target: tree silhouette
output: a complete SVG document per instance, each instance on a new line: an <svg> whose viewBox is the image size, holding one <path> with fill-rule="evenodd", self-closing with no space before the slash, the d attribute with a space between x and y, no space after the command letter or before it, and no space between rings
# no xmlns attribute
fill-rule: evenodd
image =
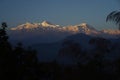
<svg viewBox="0 0 120 80"><path fill-rule="evenodd" d="M16 55L16 72L17 70L16 75L16 79L19 80L37 80L38 76L38 70L37 72L38 66L37 68L38 65L37 56L36 52L37 53L36 51L29 47L28 49L24 49L23 45L21 44L23 43L18 43L14 50L14 54Z"/></svg>
<svg viewBox="0 0 120 80"><path fill-rule="evenodd" d="M13 45L10 44L10 42L8 42L8 37L6 32L7 24L4 22L3 22L0 29L0 80L7 80L11 79L16 80L38 80L39 76L38 72L38 68L37 53L36 51L29 47L28 49L25 49L22 44L23 43L18 43L16 47L15 48L11 46Z"/></svg>
<svg viewBox="0 0 120 80"><path fill-rule="evenodd" d="M116 25L119 25L119 31L120 29L120 11L114 11L112 12L107 16L106 21L109 22L107 21L111 21L115 22Z"/></svg>
<svg viewBox="0 0 120 80"><path fill-rule="evenodd" d="M4 22L3 22L1 27L0 30L0 79L6 79L13 78L13 74L12 73L14 72L13 68L16 68L13 66L15 58L13 57L11 44L8 42L8 37L6 33L7 24ZM11 76L8 75L10 75L11 73Z"/></svg>

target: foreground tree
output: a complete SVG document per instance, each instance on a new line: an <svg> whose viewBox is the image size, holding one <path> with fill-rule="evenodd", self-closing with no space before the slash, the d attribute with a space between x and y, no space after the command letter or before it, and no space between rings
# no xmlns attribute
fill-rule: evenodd
<svg viewBox="0 0 120 80"><path fill-rule="evenodd" d="M30 48L26 49L21 45L23 44L19 43L18 44L16 47L12 47L12 46L8 40L8 36L6 32L7 24L4 22L3 22L0 28L0 80L10 80L8 79L17 80L37 80L39 79L38 68L37 52L33 49L29 47Z"/></svg>
<svg viewBox="0 0 120 80"><path fill-rule="evenodd" d="M3 80L7 79L12 78L15 76L13 75L14 71L13 69L15 68L13 64L14 64L15 58L12 53L12 47L8 40L8 37L6 32L7 24L4 22L3 22L0 28L0 79L5 79ZM12 74L11 75L11 76L8 75Z"/></svg>
<svg viewBox="0 0 120 80"><path fill-rule="evenodd" d="M24 46L23 48L22 43L18 43L18 44L13 51L14 51L14 53L16 57L16 80L38 80L38 73L37 68L38 64L37 57L37 52L34 50L30 48L26 50L25 48L24 50Z"/></svg>
<svg viewBox="0 0 120 80"><path fill-rule="evenodd" d="M107 16L106 21L109 22L107 21L111 21L115 22L115 24L119 26L119 31L120 29L120 11L114 11L112 12Z"/></svg>

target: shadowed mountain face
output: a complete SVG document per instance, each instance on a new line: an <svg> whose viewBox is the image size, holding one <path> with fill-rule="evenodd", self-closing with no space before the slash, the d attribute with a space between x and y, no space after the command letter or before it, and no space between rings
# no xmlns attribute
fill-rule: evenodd
<svg viewBox="0 0 120 80"><path fill-rule="evenodd" d="M10 36L12 37L9 39L15 43L15 42L19 42L20 41L26 44L32 44L43 43L47 43L56 42L61 40L68 36L79 33L83 33L87 35L94 36L98 36L106 38L117 38L119 36L120 32L120 31L114 30L105 30L99 31L95 29L95 28L90 25L86 23L80 23L82 24L71 26L73 25L69 26L62 26L54 24L51 23L47 21L43 21L42 23L27 23L16 26L18 27L12 28L8 31Z"/></svg>
<svg viewBox="0 0 120 80"><path fill-rule="evenodd" d="M116 39L107 39L99 37L90 36L82 33L77 33L79 34L76 34L69 36L62 40L58 42L50 43L45 43L35 44L31 46L38 51L38 57L39 61L43 61L47 62L51 61L56 60L61 64L77 64L78 60L83 64L87 63L90 60L97 56L102 55L105 62L106 61L107 61L111 63L118 59L120 56L119 51L120 53L120 38Z"/></svg>

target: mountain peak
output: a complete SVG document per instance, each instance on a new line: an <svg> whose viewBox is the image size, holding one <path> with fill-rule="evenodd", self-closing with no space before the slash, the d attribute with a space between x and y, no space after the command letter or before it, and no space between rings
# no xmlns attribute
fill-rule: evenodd
<svg viewBox="0 0 120 80"><path fill-rule="evenodd" d="M92 30L96 30L94 27L86 23L82 23L78 25L76 25L80 28Z"/></svg>
<svg viewBox="0 0 120 80"><path fill-rule="evenodd" d="M45 20L46 21L44 21L40 24L43 26L48 26L53 25L53 24Z"/></svg>
<svg viewBox="0 0 120 80"><path fill-rule="evenodd" d="M81 23L80 26L87 26L87 23Z"/></svg>

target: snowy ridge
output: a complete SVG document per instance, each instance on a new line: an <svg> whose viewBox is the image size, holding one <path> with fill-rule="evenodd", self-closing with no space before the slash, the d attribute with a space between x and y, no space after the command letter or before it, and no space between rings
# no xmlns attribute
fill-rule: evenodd
<svg viewBox="0 0 120 80"><path fill-rule="evenodd" d="M102 30L103 33L108 33L112 35L119 34L120 34L120 30L113 30L109 29L107 30Z"/></svg>
<svg viewBox="0 0 120 80"><path fill-rule="evenodd" d="M10 32L9 34L12 38L13 39L17 40L15 41L19 41L27 43L29 43L27 42L31 43L30 41L38 43L47 42L53 42L61 40L67 37L68 36L76 34L81 33L92 36L102 37L107 38L118 38L120 34L120 31L116 30L105 30L99 31L95 29L95 28L90 25L86 23L82 23L78 25L64 26L57 25L47 21L43 21L42 23L30 23L28 22L24 24L18 25L17 27L11 28L9 32Z"/></svg>
<svg viewBox="0 0 120 80"><path fill-rule="evenodd" d="M113 35L111 36L115 35L119 35L120 33L120 31L118 30L103 30L99 31L97 30L92 26L86 23L82 23L78 25L64 26L57 25L55 24L51 24L53 23L46 21L41 22L43 23L30 23L28 22L24 24L19 25L16 27L10 29L10 30L15 31L15 30L19 30L24 31L22 30L29 31L33 31L40 30L40 32L43 28L44 31L51 31L60 32L58 31L65 32L70 32L71 34L76 33L84 33L90 35L99 35L104 34Z"/></svg>
<svg viewBox="0 0 120 80"><path fill-rule="evenodd" d="M75 25L78 27L79 31L80 32L90 35L90 34L93 35L99 34L100 32L90 25L86 23L82 23L79 25Z"/></svg>
<svg viewBox="0 0 120 80"><path fill-rule="evenodd" d="M59 25L55 25L47 21L43 21L41 24L41 26L45 27L49 27L47 26L52 27L59 27Z"/></svg>
<svg viewBox="0 0 120 80"><path fill-rule="evenodd" d="M42 23L30 23L28 22L24 24L20 25L16 26L18 27L11 28L11 30L18 30L29 29L33 29L43 27L43 28L46 27L50 27L54 28L60 26L58 25L54 25L47 21L43 21Z"/></svg>
<svg viewBox="0 0 120 80"><path fill-rule="evenodd" d="M100 32L98 31L94 28L86 23L82 23L78 25L70 26L65 26L61 27L63 26L53 24L47 21L43 21L42 23L28 23L28 22L24 24L20 25L16 26L18 27L12 28L11 29L12 31L15 30L13 31L18 30L22 30L23 31L24 30L29 31L33 30L32 31L37 29L38 30L42 29L41 28L45 30L46 31L50 30L54 31L58 31L59 33L59 31L64 32L79 33L92 34L97 34Z"/></svg>

